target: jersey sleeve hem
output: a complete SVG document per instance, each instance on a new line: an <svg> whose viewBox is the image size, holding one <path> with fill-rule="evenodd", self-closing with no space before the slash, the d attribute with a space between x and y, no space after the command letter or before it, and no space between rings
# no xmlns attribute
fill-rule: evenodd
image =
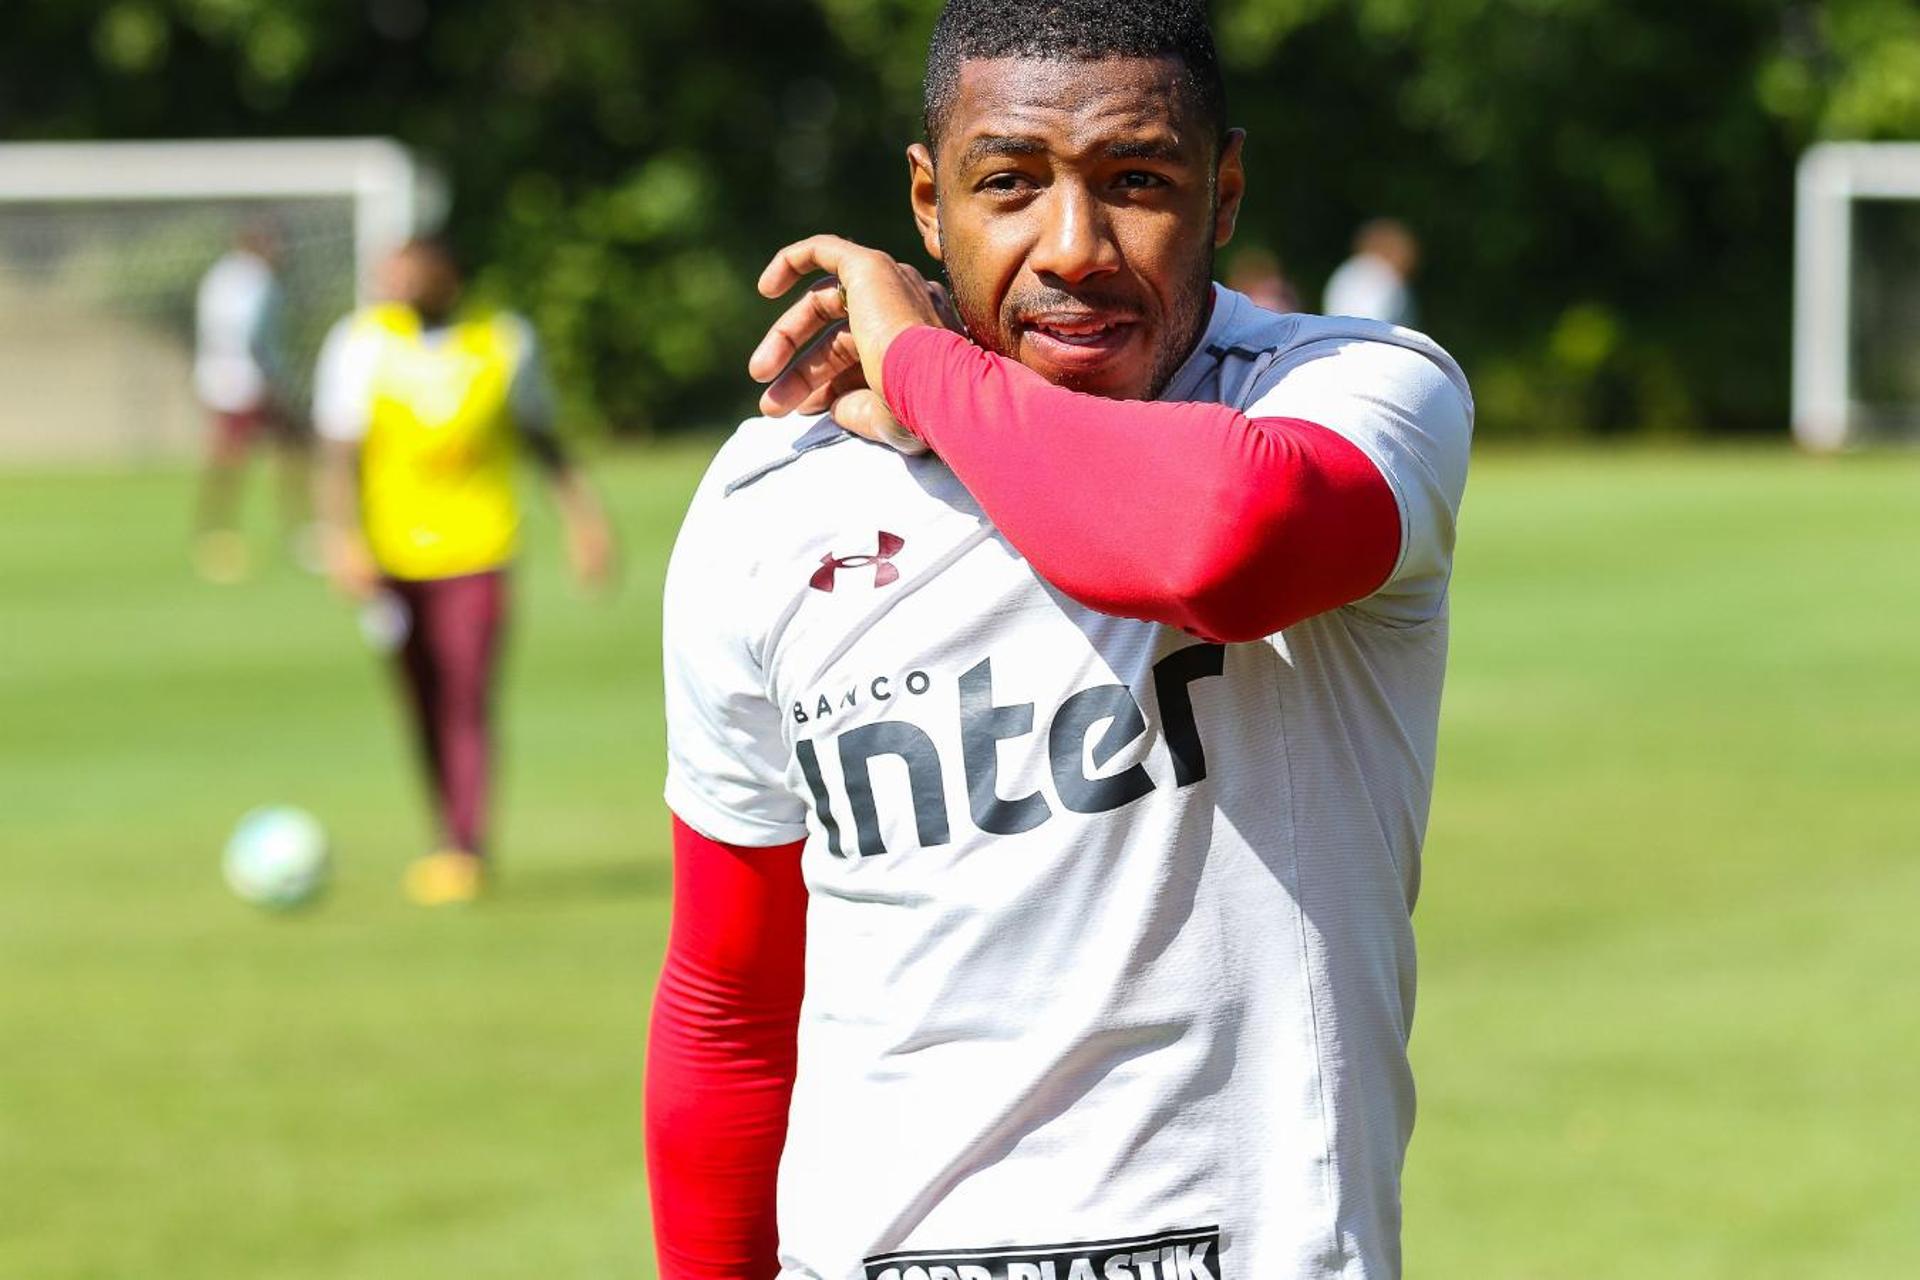
<svg viewBox="0 0 1920 1280"><path fill-rule="evenodd" d="M752 848L783 846L804 840L808 833L806 824L767 819L729 809L710 798L678 772L670 769L664 791L667 807L686 825L701 835L721 843Z"/></svg>
<svg viewBox="0 0 1920 1280"><path fill-rule="evenodd" d="M1472 396L1451 357L1420 335L1369 324L1366 331L1328 331L1287 353L1282 376L1257 397L1249 413L1301 417L1322 424L1350 442L1383 478L1400 517L1400 544L1390 573L1367 595L1351 605L1362 615L1395 625L1413 625L1437 615L1444 604L1472 431Z"/></svg>
<svg viewBox="0 0 1920 1280"><path fill-rule="evenodd" d="M1391 570L1363 600L1386 590L1402 576L1414 539L1414 528L1411 507L1393 468L1379 454L1364 437L1333 430L1362 454L1379 475L1393 497L1398 515L1400 533L1398 547Z"/></svg>

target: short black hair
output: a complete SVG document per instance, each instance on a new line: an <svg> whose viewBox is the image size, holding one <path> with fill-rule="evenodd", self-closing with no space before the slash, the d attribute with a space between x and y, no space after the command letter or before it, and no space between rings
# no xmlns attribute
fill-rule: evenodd
<svg viewBox="0 0 1920 1280"><path fill-rule="evenodd" d="M936 147L958 89L961 62L970 59L1032 57L1071 60L1168 57L1178 60L1184 68L1183 85L1192 106L1218 141L1226 134L1225 92L1204 0L947 0L936 22L930 43L924 83L924 125L928 142Z"/></svg>

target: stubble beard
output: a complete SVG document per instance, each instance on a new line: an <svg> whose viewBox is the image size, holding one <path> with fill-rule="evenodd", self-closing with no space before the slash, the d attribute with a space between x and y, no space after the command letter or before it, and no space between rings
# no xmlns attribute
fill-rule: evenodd
<svg viewBox="0 0 1920 1280"><path fill-rule="evenodd" d="M1209 319L1216 251L1210 239L1195 272L1177 295L1163 329L1163 335L1179 335L1162 341L1154 356L1154 367L1146 390L1138 399L1156 400L1198 345ZM975 298L958 287L952 265L956 256L950 251L942 254L941 270L949 294L971 340L987 350L1017 362L1016 339L1009 326L1003 325L1000 309ZM1074 384L1079 380L1067 378L1055 384L1076 391L1091 390ZM945 245L954 243L943 236Z"/></svg>

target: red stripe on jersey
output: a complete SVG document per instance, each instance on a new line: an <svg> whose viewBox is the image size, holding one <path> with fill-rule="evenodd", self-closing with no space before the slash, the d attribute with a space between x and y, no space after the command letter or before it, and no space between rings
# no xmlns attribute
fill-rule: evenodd
<svg viewBox="0 0 1920 1280"><path fill-rule="evenodd" d="M918 326L896 337L885 356L885 393L895 416L948 464L997 528L1042 578L1089 609L1173 625L1203 638L1232 642L1256 639L1370 594L1384 584L1399 556L1402 534L1397 500L1379 469L1351 441L1321 425L1292 418L1253 418L1219 404L1121 401L1068 391L950 331Z"/></svg>

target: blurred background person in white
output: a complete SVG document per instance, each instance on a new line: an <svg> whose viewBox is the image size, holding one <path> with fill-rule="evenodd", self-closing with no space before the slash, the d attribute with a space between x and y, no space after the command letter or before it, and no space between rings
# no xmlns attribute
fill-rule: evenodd
<svg viewBox="0 0 1920 1280"><path fill-rule="evenodd" d="M1363 224L1355 234L1353 255L1334 272L1326 288L1323 309L1324 314L1374 319L1410 328L1417 327L1417 310L1410 283L1419 263L1419 244L1407 225L1393 218L1375 218Z"/></svg>
<svg viewBox="0 0 1920 1280"><path fill-rule="evenodd" d="M211 439L197 507L194 562L201 575L215 582L234 582L245 576L248 566L247 543L237 524L240 485L248 458L263 435L275 446L281 469L281 517L297 557L311 561L306 440L279 390L287 366L282 325L283 297L276 270L282 251L278 230L266 221L244 225L231 246L203 275L196 295L195 391L211 418Z"/></svg>

